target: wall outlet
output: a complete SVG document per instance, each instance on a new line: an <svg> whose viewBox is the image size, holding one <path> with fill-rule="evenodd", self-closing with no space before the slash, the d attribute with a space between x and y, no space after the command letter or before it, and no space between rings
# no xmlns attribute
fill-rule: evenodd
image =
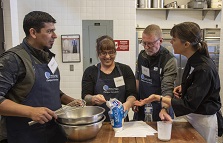
<svg viewBox="0 0 223 143"><path fill-rule="evenodd" d="M70 65L70 71L74 71L74 65Z"/></svg>

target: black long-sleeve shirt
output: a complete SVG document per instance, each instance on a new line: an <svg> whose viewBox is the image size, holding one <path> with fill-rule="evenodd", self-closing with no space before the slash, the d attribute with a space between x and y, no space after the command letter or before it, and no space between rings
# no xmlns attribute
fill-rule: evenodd
<svg viewBox="0 0 223 143"><path fill-rule="evenodd" d="M94 95L94 91L96 84L97 80L98 70L97 66L93 65L93 66L88 67L85 71L82 78L82 96L83 100L84 98L87 94ZM135 96L135 98L137 93L136 91L136 87L135 78L133 73L130 67L126 65L119 63L115 63L118 64L123 75L124 80L125 84L126 94L124 95L127 100L128 96ZM115 68L111 74L106 74L101 71L100 75L102 79L112 79L115 77L116 77L120 76L118 70L116 66Z"/></svg>
<svg viewBox="0 0 223 143"><path fill-rule="evenodd" d="M218 73L216 67L214 63L211 59L206 57L198 52L195 52L188 60L183 76L182 82L181 87L182 85L182 95L181 99L172 98L171 103L174 110L176 116L180 116L185 115L191 113L193 113L205 115L212 115L216 113L221 108L220 91L220 81Z"/></svg>

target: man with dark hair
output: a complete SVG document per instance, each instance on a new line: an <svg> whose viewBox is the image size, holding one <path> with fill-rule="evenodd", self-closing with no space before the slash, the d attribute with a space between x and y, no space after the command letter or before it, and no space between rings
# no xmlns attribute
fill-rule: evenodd
<svg viewBox="0 0 223 143"><path fill-rule="evenodd" d="M54 25L56 21L52 16L45 12L37 11L33 11L26 15L23 22L23 28L26 36L21 44L7 51L0 56L0 114L5 121L6 121L7 137L9 143L62 143L66 142L66 135L55 121L57 117L54 111L61 108L61 104L66 104L70 102L74 99L65 94L59 89L60 81L60 76L57 64L55 60L55 55L48 49L51 49L57 36L55 33L55 29ZM27 124L32 120L39 123L31 126Z"/></svg>

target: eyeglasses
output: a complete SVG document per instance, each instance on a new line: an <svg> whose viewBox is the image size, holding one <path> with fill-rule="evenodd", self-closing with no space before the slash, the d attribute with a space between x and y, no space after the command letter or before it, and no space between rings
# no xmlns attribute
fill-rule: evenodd
<svg viewBox="0 0 223 143"><path fill-rule="evenodd" d="M145 47L145 46L150 47L154 47L155 43L160 40L160 38L152 42L145 42L141 40L140 44Z"/></svg>
<svg viewBox="0 0 223 143"><path fill-rule="evenodd" d="M116 52L115 51L111 51L107 52L104 51L99 53L101 54L99 55L104 56L108 55L111 56L115 56Z"/></svg>

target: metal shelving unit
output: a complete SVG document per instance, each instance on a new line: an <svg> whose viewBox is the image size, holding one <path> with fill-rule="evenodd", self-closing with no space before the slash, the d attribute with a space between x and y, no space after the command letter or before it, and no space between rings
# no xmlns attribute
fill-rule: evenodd
<svg viewBox="0 0 223 143"><path fill-rule="evenodd" d="M202 20L204 19L208 12L209 11L214 11L214 21L218 15L221 11L221 8L208 8L200 9L186 8L187 9L179 8L136 8L136 10L157 10L166 11L166 21L168 18L170 10L171 11L202 11Z"/></svg>

